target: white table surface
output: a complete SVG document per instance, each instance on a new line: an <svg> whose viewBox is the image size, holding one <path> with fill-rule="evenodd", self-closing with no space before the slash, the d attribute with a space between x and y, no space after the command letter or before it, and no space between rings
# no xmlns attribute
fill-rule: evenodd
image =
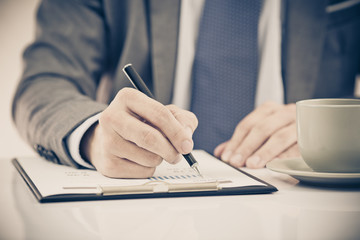
<svg viewBox="0 0 360 240"><path fill-rule="evenodd" d="M277 187L279 191L273 194L229 196L123 200L53 203L39 204L23 180L12 165L9 159L0 159L0 183L2 191L0 197L0 239L188 239L305 239L360 239L360 188L321 188L301 184L292 177L265 169L247 171Z"/></svg>
<svg viewBox="0 0 360 240"><path fill-rule="evenodd" d="M158 199L125 200L39 204L8 159L13 156L24 156L33 154L32 149L23 143L13 127L10 116L11 100L22 69L20 56L25 45L31 40L34 30L34 10L39 0L16 1L10 0L1 0L0 5L0 27L2 34L0 49L0 70L3 79L0 83L0 112L6 115L1 117L0 155L0 239L131 239L285 239L360 239L360 189L327 189L302 185L289 176L271 172L265 169L250 172L276 186L280 190L274 194L218 197L205 197ZM358 84L357 96L360 92L360 84Z"/></svg>

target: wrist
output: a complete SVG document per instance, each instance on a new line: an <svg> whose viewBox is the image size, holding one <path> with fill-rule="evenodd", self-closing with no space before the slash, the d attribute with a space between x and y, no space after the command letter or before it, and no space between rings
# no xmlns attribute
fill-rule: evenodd
<svg viewBox="0 0 360 240"><path fill-rule="evenodd" d="M80 154L83 159L87 162L91 164L92 164L93 152L95 149L95 132L99 124L98 125L98 121L97 121L86 131L80 143Z"/></svg>

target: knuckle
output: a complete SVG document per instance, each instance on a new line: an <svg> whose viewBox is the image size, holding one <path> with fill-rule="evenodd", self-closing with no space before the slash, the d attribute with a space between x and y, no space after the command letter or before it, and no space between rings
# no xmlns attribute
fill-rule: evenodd
<svg viewBox="0 0 360 240"><path fill-rule="evenodd" d="M128 88L121 88L123 89L119 90L116 96L116 99L122 100L127 99L132 95L133 95L132 90L134 89Z"/></svg>
<svg viewBox="0 0 360 240"><path fill-rule="evenodd" d="M176 128L178 129L174 129L174 131L172 135L173 136L168 136L171 138L171 142L176 142L181 140L183 135L184 135L184 130L181 128Z"/></svg>
<svg viewBox="0 0 360 240"><path fill-rule="evenodd" d="M142 143L146 146L151 146L156 144L157 142L157 137L155 133L154 134L154 130L150 129L148 130L142 131L142 135L141 140L142 138Z"/></svg>
<svg viewBox="0 0 360 240"><path fill-rule="evenodd" d="M173 113L177 111L176 110L179 108L177 106L173 104L170 104L165 106Z"/></svg>
<svg viewBox="0 0 360 240"><path fill-rule="evenodd" d="M155 109L154 109L158 116L159 115L161 117L167 117L171 115L171 112L163 105L159 103L160 104L156 104L155 107Z"/></svg>
<svg viewBox="0 0 360 240"><path fill-rule="evenodd" d="M197 128L198 124L198 119L194 113L190 112L189 113L189 119L190 117L192 124L193 122L193 128L194 126L193 130Z"/></svg>
<svg viewBox="0 0 360 240"><path fill-rule="evenodd" d="M170 110L172 114L177 120L181 122L182 125L189 126L193 131L197 128L198 124L198 120L195 114L191 112L186 110L180 109L177 107L176 106L177 110L173 111L170 108Z"/></svg>
<svg viewBox="0 0 360 240"><path fill-rule="evenodd" d="M271 128L268 124L264 123L260 123L253 128L256 133L262 136L266 136L270 134L271 132Z"/></svg>
<svg viewBox="0 0 360 240"><path fill-rule="evenodd" d="M122 89L124 93L124 96L128 98L137 95L135 94L140 92L139 91L133 88L127 87L126 87Z"/></svg>
<svg viewBox="0 0 360 240"><path fill-rule="evenodd" d="M283 144L287 143L287 142L289 138L289 136L286 131L282 130L280 131L279 131L273 135L272 139L275 143L279 144Z"/></svg>
<svg viewBox="0 0 360 240"><path fill-rule="evenodd" d="M161 124L161 123L170 121L172 115L169 109L168 109L161 104L157 104L154 108L154 118L153 120L155 124Z"/></svg>
<svg viewBox="0 0 360 240"><path fill-rule="evenodd" d="M125 119L127 119L124 114L126 113L123 111L116 111L116 113L115 113L111 110L108 108L100 114L99 119L99 124L104 127L107 128L110 126L116 126L118 127L121 126L125 121L126 123ZM120 120L121 118L121 122Z"/></svg>
<svg viewBox="0 0 360 240"><path fill-rule="evenodd" d="M140 97L142 93L135 89L127 87L123 88L118 92L118 93L115 98L117 101L117 102L121 103L125 106L129 106L129 102L141 102Z"/></svg>
<svg viewBox="0 0 360 240"><path fill-rule="evenodd" d="M250 131L250 130L253 126L251 122L248 118L245 118L244 120L239 123L236 127L236 130L239 131Z"/></svg>
<svg viewBox="0 0 360 240"><path fill-rule="evenodd" d="M248 131L249 127L247 123L244 121L240 121L242 122L238 123L236 127L235 126L234 134L235 132L238 133L242 131Z"/></svg>
<svg viewBox="0 0 360 240"><path fill-rule="evenodd" d="M229 140L225 149L224 152L228 151L226 150L233 151L238 145L239 147L239 145L244 139L242 138L242 134L240 134L240 131L235 131Z"/></svg>
<svg viewBox="0 0 360 240"><path fill-rule="evenodd" d="M264 138L269 136L270 129L269 131L268 127L264 124L260 124L255 126L254 127L251 131L251 133L259 137L260 138Z"/></svg>
<svg viewBox="0 0 360 240"><path fill-rule="evenodd" d="M117 119L113 121L119 121L117 125L116 126L116 130L117 130L119 135L122 136L122 135L126 135L125 133L131 129L134 129L134 127L133 125L135 124L134 120L128 117L125 112L122 112L118 114L119 119L122 119L120 120Z"/></svg>

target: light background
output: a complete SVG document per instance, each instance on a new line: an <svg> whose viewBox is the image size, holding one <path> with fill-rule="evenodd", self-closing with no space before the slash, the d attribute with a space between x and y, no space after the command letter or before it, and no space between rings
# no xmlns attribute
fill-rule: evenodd
<svg viewBox="0 0 360 240"><path fill-rule="evenodd" d="M0 161L9 161L9 159L18 156L34 156L35 152L21 139L15 128L11 118L11 104L15 89L21 75L22 67L22 53L24 49L31 41L34 35L35 10L39 0L0 0ZM3 197L4 195L13 194L13 185L2 185L0 196L0 206L6 209L6 214L0 218L0 239L25 239L25 226L15 202L9 200L13 198ZM6 179L12 179L15 169L12 171L4 171L0 169L0 182L6 181Z"/></svg>
<svg viewBox="0 0 360 240"><path fill-rule="evenodd" d="M31 41L34 35L35 10L39 0L0 0L0 87L0 130L0 159L5 159L12 158L16 156L33 156L35 153L20 137L12 122L11 113L11 102L18 82L20 78L22 70L22 53L24 49Z"/></svg>

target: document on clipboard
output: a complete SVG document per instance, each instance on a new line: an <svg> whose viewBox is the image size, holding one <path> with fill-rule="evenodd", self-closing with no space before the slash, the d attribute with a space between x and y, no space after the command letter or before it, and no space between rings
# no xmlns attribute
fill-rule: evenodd
<svg viewBox="0 0 360 240"><path fill-rule="evenodd" d="M201 166L202 176L198 175L187 165L186 161L181 161L175 165L170 164L164 161L156 170L152 178L140 179L116 179L106 177L94 170L86 169L76 169L66 166L54 164L39 157L35 158L17 158L12 160L14 165L36 197L40 203L47 202L76 201L94 200L117 199L171 197L207 196L218 195L231 195L252 194L271 193L277 191L275 187L241 170L237 169L201 150L192 151Z"/></svg>

